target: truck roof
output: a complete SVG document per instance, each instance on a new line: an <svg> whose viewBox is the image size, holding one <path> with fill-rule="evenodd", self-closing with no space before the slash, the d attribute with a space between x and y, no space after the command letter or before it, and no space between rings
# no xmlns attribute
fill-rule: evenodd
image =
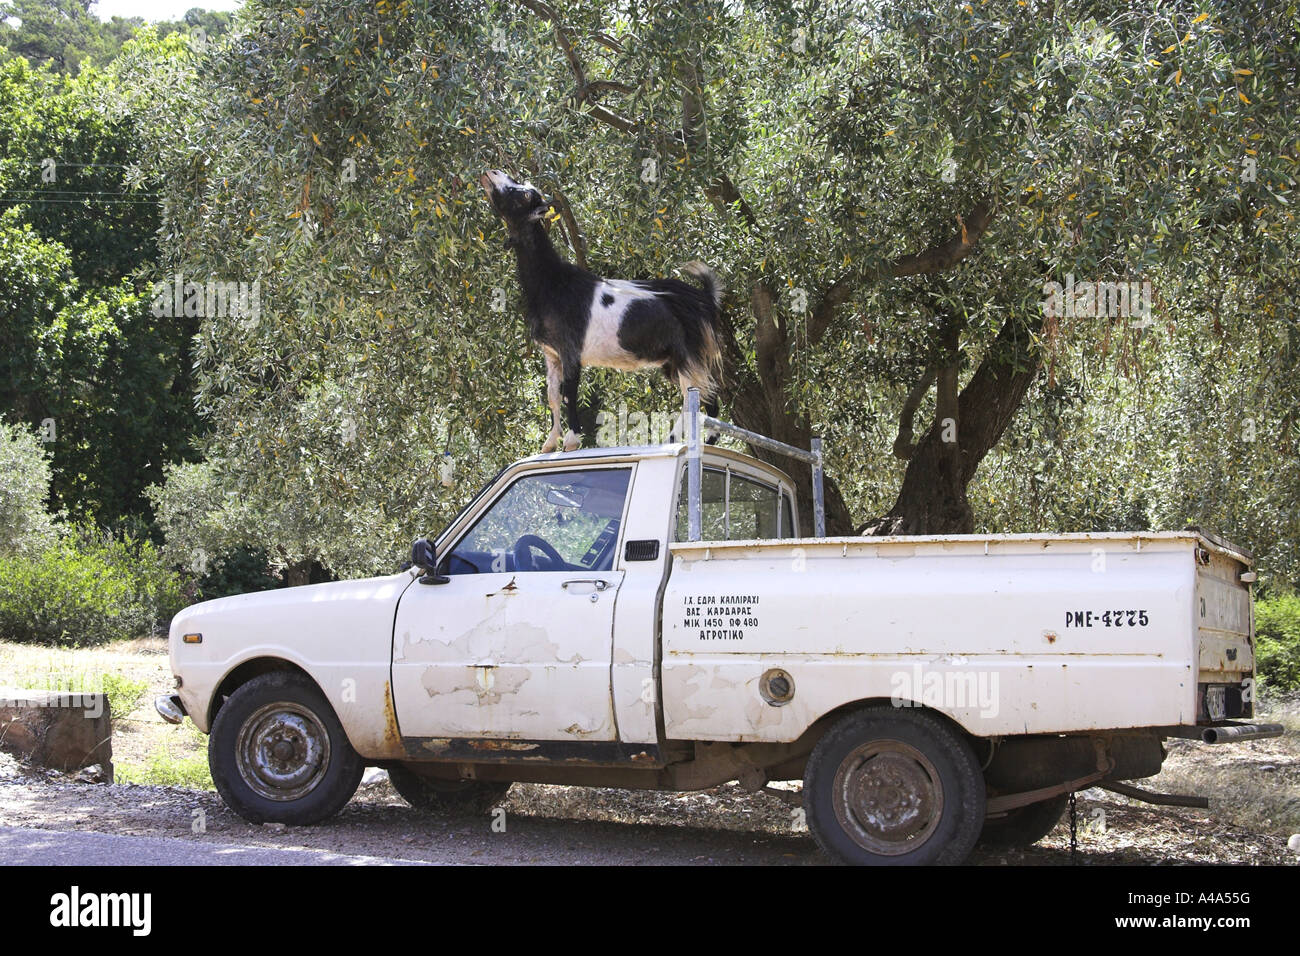
<svg viewBox="0 0 1300 956"><path fill-rule="evenodd" d="M652 458L675 458L685 456L688 446L684 443L665 443L654 445L632 446L616 446L579 449L571 452L557 452L535 455L522 459L518 464L530 463L615 461L642 460ZM747 467L764 471L793 488L794 483L786 472L777 467L745 453L713 445L702 446L703 457L728 460Z"/></svg>

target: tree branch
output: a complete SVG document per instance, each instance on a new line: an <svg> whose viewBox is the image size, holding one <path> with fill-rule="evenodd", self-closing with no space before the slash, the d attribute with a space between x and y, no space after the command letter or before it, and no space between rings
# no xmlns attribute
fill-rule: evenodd
<svg viewBox="0 0 1300 956"><path fill-rule="evenodd" d="M892 451L895 457L905 461L910 460L916 449L913 439L914 431L914 419L920 403L926 393L933 384L938 370L932 366L927 369L910 391L900 411L898 434L893 445Z"/></svg>
<svg viewBox="0 0 1300 956"><path fill-rule="evenodd" d="M590 108L585 111L594 118L610 126L629 133L635 132L641 127L639 123L624 117L598 103L593 99L595 92L616 87L632 89L609 81L588 82L583 66L572 43L565 32L559 17L555 10L542 0L516 0L520 4L551 24L557 45L561 48L575 81L575 100L579 107L585 105Z"/></svg>
<svg viewBox="0 0 1300 956"><path fill-rule="evenodd" d="M558 188L552 189L553 204L561 215L570 239L576 262L583 269L587 269L586 254L587 242L578 225L567 198Z"/></svg>
<svg viewBox="0 0 1300 956"><path fill-rule="evenodd" d="M720 214L726 215L732 205L738 203L741 216L750 228L761 235L762 231L756 215L732 181L725 173L720 173L714 183L705 187L705 194Z"/></svg>
<svg viewBox="0 0 1300 956"><path fill-rule="evenodd" d="M986 198L979 201L964 219L958 214L959 232L951 239L918 253L903 256L894 260L887 268L887 274L895 278L912 275L940 272L950 268L970 254L987 230L992 220L994 208L991 199Z"/></svg>
<svg viewBox="0 0 1300 956"><path fill-rule="evenodd" d="M584 95L587 87L585 73L573 47L563 29L557 12L542 0L517 0L520 4L552 24L555 39L565 55L576 82L580 96Z"/></svg>
<svg viewBox="0 0 1300 956"><path fill-rule="evenodd" d="M860 277L864 281L940 272L950 268L968 256L985 234L991 224L995 208L991 198L985 198L975 205L965 218L958 214L959 231L950 239L920 252L906 255L893 260L868 275ZM831 324L838 309L852 292L857 276L850 272L840 276L828 288L809 320L808 335L811 346L819 344Z"/></svg>

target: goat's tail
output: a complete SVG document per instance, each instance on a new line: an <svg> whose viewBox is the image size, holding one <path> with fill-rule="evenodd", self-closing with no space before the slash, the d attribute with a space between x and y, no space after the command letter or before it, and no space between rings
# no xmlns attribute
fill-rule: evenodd
<svg viewBox="0 0 1300 956"><path fill-rule="evenodd" d="M686 263L680 267L683 272L698 282L713 301L715 308L720 308L723 292L723 284L714 271L702 261L696 260Z"/></svg>
<svg viewBox="0 0 1300 956"><path fill-rule="evenodd" d="M701 324L699 349L696 362L689 363L695 367L687 369L688 376L698 384L707 396L712 396L721 373L722 359L718 326L724 287L722 282L711 268L703 262L697 260L681 265L682 272L694 279L711 299L713 308Z"/></svg>

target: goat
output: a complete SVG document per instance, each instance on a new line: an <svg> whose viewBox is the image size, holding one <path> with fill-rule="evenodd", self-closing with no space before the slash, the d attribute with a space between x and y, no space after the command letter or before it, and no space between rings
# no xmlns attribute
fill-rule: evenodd
<svg viewBox="0 0 1300 956"><path fill-rule="evenodd" d="M542 450L551 453L559 444L562 420L561 395L568 414L568 430L562 442L565 452L581 446L578 394L582 366L633 370L657 366L685 392L689 387L699 387L707 414L717 417L716 379L721 363L718 329L722 287L712 270L698 261L682 267L700 286L673 279L623 280L601 278L559 256L542 225L549 206L535 187L517 182L501 170L484 172L480 180L491 205L507 227L506 249L514 248L531 338L540 346L546 358L548 399L552 414L552 430Z"/></svg>

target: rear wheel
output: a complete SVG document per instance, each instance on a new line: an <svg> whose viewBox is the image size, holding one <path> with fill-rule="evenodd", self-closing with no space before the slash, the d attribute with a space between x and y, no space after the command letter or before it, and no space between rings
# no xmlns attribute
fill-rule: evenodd
<svg viewBox="0 0 1300 956"><path fill-rule="evenodd" d="M389 781L400 796L415 809L429 813L485 813L504 800L511 783L485 782L424 776L404 767L396 766L388 769Z"/></svg>
<svg viewBox="0 0 1300 956"><path fill-rule="evenodd" d="M315 824L337 813L355 793L364 770L362 761L350 744L330 704L311 680L297 673L273 672L256 677L233 692L215 716L209 740L209 765L214 783L225 804L251 823L276 822L297 825Z"/></svg>
<svg viewBox="0 0 1300 956"><path fill-rule="evenodd" d="M979 840L980 845L1005 848L1026 847L1037 842L1050 833L1060 820L1068 802L1068 795L1063 794L1009 811L1004 817L986 819Z"/></svg>
<svg viewBox="0 0 1300 956"><path fill-rule="evenodd" d="M810 756L804 782L804 800L808 827L823 850L841 862L862 865L958 864L964 860L978 839L985 814L985 787L979 764L968 742L947 723L923 711L886 707L868 709L845 716L822 737Z"/></svg>

